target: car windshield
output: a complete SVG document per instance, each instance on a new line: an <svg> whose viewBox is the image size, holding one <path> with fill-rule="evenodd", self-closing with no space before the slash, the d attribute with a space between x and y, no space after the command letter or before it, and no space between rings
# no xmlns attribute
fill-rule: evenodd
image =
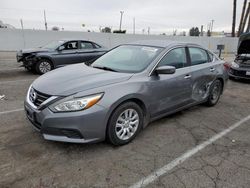
<svg viewBox="0 0 250 188"><path fill-rule="evenodd" d="M140 72L146 68L152 61L162 50L162 48L152 47L146 46L124 45L122 45L110 51L95 61L92 65L92 67L97 68L101 68L105 70L120 72L134 73L139 72Z"/></svg>
<svg viewBox="0 0 250 188"><path fill-rule="evenodd" d="M66 41L60 40L58 41L53 41L41 47L41 48L48 49L55 49L64 43Z"/></svg>

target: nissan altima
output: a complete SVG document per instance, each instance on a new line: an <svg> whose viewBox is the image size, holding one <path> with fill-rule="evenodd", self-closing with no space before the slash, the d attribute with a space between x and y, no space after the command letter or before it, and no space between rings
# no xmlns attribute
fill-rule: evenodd
<svg viewBox="0 0 250 188"><path fill-rule="evenodd" d="M25 102L25 111L34 128L42 134L45 140L80 143L96 142L106 140L115 145L120 145L127 144L137 136L139 132L145 128L150 122L176 112L195 105L203 103L209 106L214 106L218 101L222 93L228 78L227 72L224 66L224 61L220 60L215 54L204 48L195 44L164 41L144 41L121 45L113 49L98 59L89 67L84 64L76 64L52 71L40 77L33 82L28 90L27 96Z"/></svg>

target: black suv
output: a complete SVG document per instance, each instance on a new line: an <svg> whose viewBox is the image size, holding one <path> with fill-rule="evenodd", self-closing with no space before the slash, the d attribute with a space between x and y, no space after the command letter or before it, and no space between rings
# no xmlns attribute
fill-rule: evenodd
<svg viewBox="0 0 250 188"><path fill-rule="evenodd" d="M40 74L43 74L53 69L67 65L72 64L85 62L86 64L90 64L105 53L107 50L106 48L100 45L90 41L82 40L61 40L57 41L54 41L42 47L34 49L29 49L21 50L17 52L17 62L23 62L23 66L28 70L36 72Z"/></svg>

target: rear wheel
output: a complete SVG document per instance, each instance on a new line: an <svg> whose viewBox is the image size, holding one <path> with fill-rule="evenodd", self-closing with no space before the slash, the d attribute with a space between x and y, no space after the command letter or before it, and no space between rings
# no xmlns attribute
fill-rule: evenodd
<svg viewBox="0 0 250 188"><path fill-rule="evenodd" d="M52 70L53 68L52 64L49 60L45 59L41 59L36 65L36 70L38 74L44 74Z"/></svg>
<svg viewBox="0 0 250 188"><path fill-rule="evenodd" d="M213 106L217 104L221 95L222 91L222 82L219 80L215 80L211 86L210 89L210 91L207 102L206 103L207 106Z"/></svg>
<svg viewBox="0 0 250 188"><path fill-rule="evenodd" d="M141 129L143 124L143 114L142 110L136 103L132 102L128 102L121 105L113 112L109 121L107 132L107 136L109 141L114 145L123 145L128 143L133 140Z"/></svg>

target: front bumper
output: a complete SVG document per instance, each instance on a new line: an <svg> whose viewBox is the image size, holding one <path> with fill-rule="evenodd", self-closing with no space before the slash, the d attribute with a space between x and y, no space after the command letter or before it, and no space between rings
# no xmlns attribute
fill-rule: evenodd
<svg viewBox="0 0 250 188"><path fill-rule="evenodd" d="M48 107L40 111L33 108L26 100L24 105L27 117L32 124L34 129L38 131L43 135L44 139L48 140L64 142L79 143L83 143L96 142L105 140L106 130L106 124L108 109L105 108L97 104L90 108L86 110L75 112L59 113L55 113L51 111Z"/></svg>
<svg viewBox="0 0 250 188"><path fill-rule="evenodd" d="M34 56L29 55L27 56L26 56L23 54L19 52L19 53L16 54L16 59L18 63L22 63L24 67L29 68L29 67L33 67L36 61L37 63L38 59Z"/></svg>
<svg viewBox="0 0 250 188"><path fill-rule="evenodd" d="M250 75L247 74L247 72L250 72L250 70L248 69L244 70L246 69L235 69L231 67L228 72L230 78L231 77L239 79L250 79Z"/></svg>

